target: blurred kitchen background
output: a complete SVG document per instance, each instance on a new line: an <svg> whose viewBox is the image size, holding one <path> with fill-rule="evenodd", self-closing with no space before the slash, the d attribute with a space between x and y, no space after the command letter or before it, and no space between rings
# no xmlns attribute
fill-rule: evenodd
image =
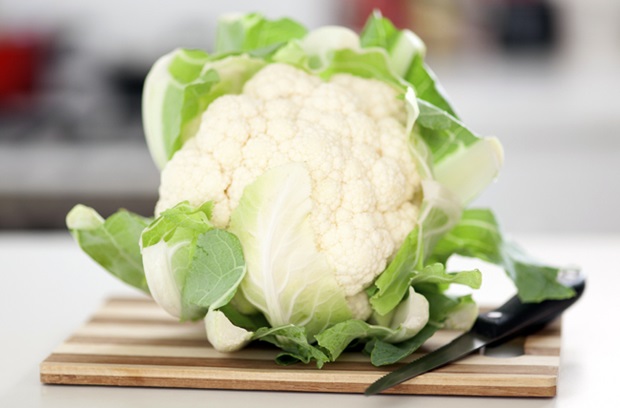
<svg viewBox="0 0 620 408"><path fill-rule="evenodd" d="M505 167L499 179L475 204L494 207L506 231L518 233L620 232L620 2L616 0L451 0L352 0L272 1L138 0L0 0L0 229L63 229L65 213L77 202L93 206L106 216L121 206L149 216L157 198L159 173L149 157L142 133L140 113L141 85L149 67L159 56L178 46L211 49L217 16L229 11L259 11L270 17L291 16L312 28L327 24L344 24L359 30L371 9L379 8L400 27L412 27L428 45L428 59L464 121L481 135L496 135L502 140L506 152Z"/></svg>

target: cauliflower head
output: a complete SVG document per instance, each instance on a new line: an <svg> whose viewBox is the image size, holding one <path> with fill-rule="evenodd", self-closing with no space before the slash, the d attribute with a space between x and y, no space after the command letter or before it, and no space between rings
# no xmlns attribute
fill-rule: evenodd
<svg viewBox="0 0 620 408"><path fill-rule="evenodd" d="M328 82L287 64L269 64L246 83L241 94L221 96L212 103L203 115L197 135L185 144L163 168L156 215L182 201L197 206L207 201L214 202L212 222L216 227L227 228L231 213L236 208L246 187L269 169L289 163L303 163L311 178L311 223L318 251L324 253L339 285L350 300L349 304L355 316L366 319L371 311L363 290L385 269L386 264L415 225L418 212L420 180L410 153L405 128L406 113L404 103L398 96L398 91L380 81L343 74L335 75Z"/></svg>
<svg viewBox="0 0 620 408"><path fill-rule="evenodd" d="M393 363L415 351L415 347L385 347L385 342L402 344L420 334L424 339L444 324L465 328L473 322L476 308L470 296L452 297L444 293L450 283L479 288L480 270L448 271L445 263L452 254L476 254L486 261L506 252L491 213L464 209L497 175L504 157L496 138L481 138L463 124L426 64L424 43L412 32L397 28L375 11L359 35L345 27L323 27L310 31L292 19L269 20L257 13L225 16L218 23L214 53L196 49L177 49L159 58L145 79L142 108L145 137L154 162L162 172L155 218L147 218L122 210L104 220L92 209L78 205L67 215L67 225L82 248L113 275L151 295L164 310L181 320L204 320L209 341L218 351L234 351L253 341L266 341L284 350L283 363L316 361L318 367L337 358L356 339L369 352L374 365ZM494 239L481 247L477 238ZM547 282L554 295L559 288Z"/></svg>

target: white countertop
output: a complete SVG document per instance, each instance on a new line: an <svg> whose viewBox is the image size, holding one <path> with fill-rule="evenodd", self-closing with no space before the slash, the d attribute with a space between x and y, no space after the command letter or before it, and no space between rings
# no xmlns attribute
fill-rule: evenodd
<svg viewBox="0 0 620 408"><path fill-rule="evenodd" d="M618 306L620 235L527 235L518 237L523 246L538 257L557 264L579 264L589 277L585 297L564 315L563 326L562 358L557 397L550 399L494 398L412 396L376 396L267 392L163 389L40 385L37 365L97 308L107 296L122 294L138 294L109 276L81 252L66 233L0 233L0 346L3 351L0 366L0 407L168 407L225 406L230 408L254 406L285 407L293 406L297 408L323 406L359 407L408 407L416 404L426 407L509 407L620 407L620 395L615 374L620 358L618 344ZM475 295L481 303L499 303L511 294L511 284L495 269L490 269L482 289Z"/></svg>

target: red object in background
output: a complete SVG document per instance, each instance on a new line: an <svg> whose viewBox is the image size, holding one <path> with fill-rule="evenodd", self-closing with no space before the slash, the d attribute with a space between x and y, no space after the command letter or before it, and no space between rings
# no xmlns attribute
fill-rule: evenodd
<svg viewBox="0 0 620 408"><path fill-rule="evenodd" d="M41 40L38 36L26 34L20 35L15 34L11 35L4 35L0 34L0 102L5 102L17 96L28 96L32 94L37 85L37 81L41 68L43 49L43 44Z"/></svg>
<svg viewBox="0 0 620 408"><path fill-rule="evenodd" d="M352 14L353 18L352 24L356 29L361 29L364 25L369 15L375 10L381 11L382 15L392 21L396 27L401 29L409 26L410 24L408 13L408 0L354 0L347 3L353 10Z"/></svg>

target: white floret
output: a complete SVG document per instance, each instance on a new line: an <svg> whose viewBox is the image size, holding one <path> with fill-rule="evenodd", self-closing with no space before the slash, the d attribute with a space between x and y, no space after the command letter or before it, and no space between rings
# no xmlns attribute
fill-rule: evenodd
<svg viewBox="0 0 620 408"><path fill-rule="evenodd" d="M352 313L354 319L367 320L371 316L372 312L372 308L369 301L368 295L363 291L346 298L347 303Z"/></svg>
<svg viewBox="0 0 620 408"><path fill-rule="evenodd" d="M204 114L196 137L185 144L164 168L156 214L186 199L195 206L210 200L214 202L214 225L226 228L232 210L237 206L245 187L270 168L291 162L303 162L311 175L313 207L311 221L315 234L317 248L325 254L355 316L368 316L370 309L364 290L382 271L417 221L420 181L409 151L405 125L406 114L404 104L397 91L385 83L344 74L333 76L329 82L285 64L269 64L246 83L242 94L222 96L212 103Z"/></svg>

